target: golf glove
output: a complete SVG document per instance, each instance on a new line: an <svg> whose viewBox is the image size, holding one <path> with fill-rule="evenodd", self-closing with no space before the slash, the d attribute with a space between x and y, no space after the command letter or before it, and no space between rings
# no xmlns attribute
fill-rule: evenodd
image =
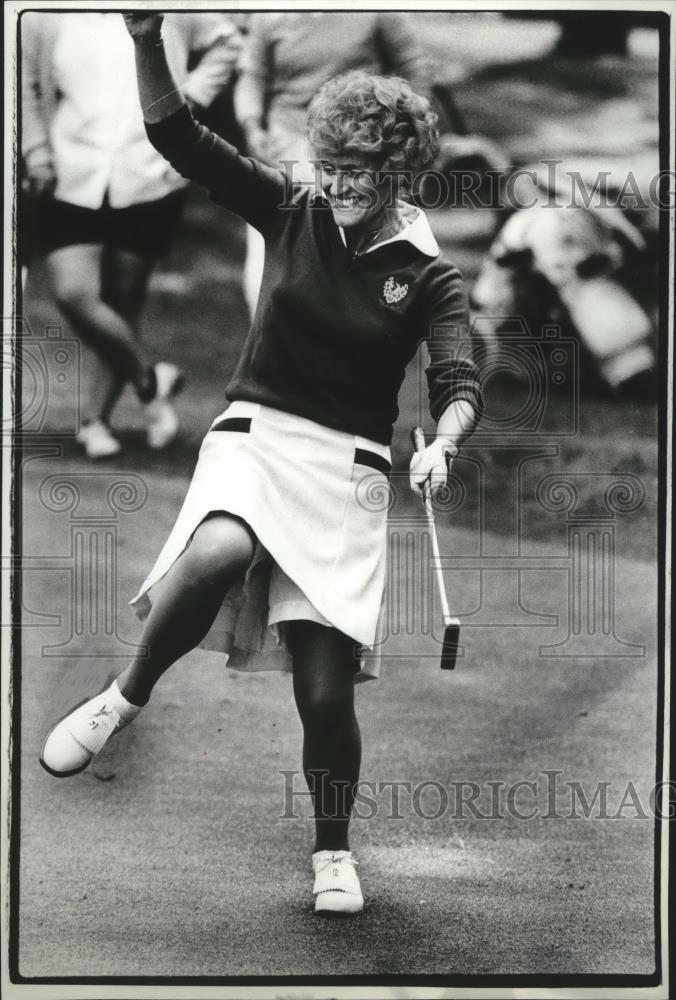
<svg viewBox="0 0 676 1000"><path fill-rule="evenodd" d="M425 483L429 480L432 498L447 484L453 458L457 455L458 451L456 446L442 439L437 439L423 450L413 454L410 465L410 484L413 491L419 495L423 492Z"/></svg>

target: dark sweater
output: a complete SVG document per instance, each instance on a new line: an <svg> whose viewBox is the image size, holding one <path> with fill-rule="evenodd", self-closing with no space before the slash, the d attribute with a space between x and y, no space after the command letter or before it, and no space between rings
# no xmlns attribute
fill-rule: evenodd
<svg viewBox="0 0 676 1000"><path fill-rule="evenodd" d="M238 214L262 233L266 241L265 269L257 311L232 380L226 388L227 399L253 401L313 420L328 427L389 444L398 413L397 398L406 367L423 339L427 342L431 362L426 369L431 414L436 421L451 402L465 399L481 411L482 399L476 366L469 358L468 319L461 275L441 257L430 257L404 239L355 256L346 249L327 202L309 189L291 185L283 172L239 154L235 148L194 121L186 105L158 124L146 125L151 144L183 175L205 187L213 201ZM400 297L396 302L389 291L393 284Z"/></svg>

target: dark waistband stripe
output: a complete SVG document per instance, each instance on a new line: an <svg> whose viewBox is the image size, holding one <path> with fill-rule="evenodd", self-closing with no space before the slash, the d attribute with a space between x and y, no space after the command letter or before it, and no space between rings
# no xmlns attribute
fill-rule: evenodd
<svg viewBox="0 0 676 1000"><path fill-rule="evenodd" d="M355 455L354 459L355 463L369 467L389 477L391 470L391 465L388 460L378 454L358 447L355 451Z"/></svg>
<svg viewBox="0 0 676 1000"><path fill-rule="evenodd" d="M252 418L236 417L225 418L216 424L211 428L211 432L220 431L227 431L249 433L251 426Z"/></svg>
<svg viewBox="0 0 676 1000"><path fill-rule="evenodd" d="M391 465L388 460L378 454L362 448L355 448L354 463L366 466L387 476L391 474ZM210 432L232 432L249 433L251 429L252 418L238 417L232 417L221 420L212 427Z"/></svg>

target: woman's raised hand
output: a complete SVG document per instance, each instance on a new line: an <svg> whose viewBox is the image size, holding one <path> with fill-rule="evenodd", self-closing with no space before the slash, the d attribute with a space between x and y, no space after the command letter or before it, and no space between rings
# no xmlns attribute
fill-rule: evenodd
<svg viewBox="0 0 676 1000"><path fill-rule="evenodd" d="M164 15L160 13L136 12L123 13L123 17L127 28L134 41L146 41L159 40L161 33L161 28Z"/></svg>
<svg viewBox="0 0 676 1000"><path fill-rule="evenodd" d="M180 109L185 103L183 95L175 80L168 64L162 42L161 30L163 22L163 14L144 11L135 11L123 14L126 27L134 43L137 82L141 107L145 124L156 124Z"/></svg>

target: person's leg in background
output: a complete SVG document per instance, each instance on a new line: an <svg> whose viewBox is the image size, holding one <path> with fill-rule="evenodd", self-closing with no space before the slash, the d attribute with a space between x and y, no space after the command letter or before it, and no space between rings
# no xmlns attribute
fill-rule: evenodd
<svg viewBox="0 0 676 1000"><path fill-rule="evenodd" d="M153 260L132 252L106 247L103 251L101 263L101 299L125 320L135 340L139 340L140 319L147 295L148 282L154 265ZM108 366L96 359L92 383L92 396L101 402L101 417L107 425L125 384L124 380Z"/></svg>
<svg viewBox="0 0 676 1000"><path fill-rule="evenodd" d="M355 641L339 631L310 621L290 621L285 626L292 658L294 694L303 729L303 769L314 804L316 837L313 853L315 876L316 911L321 912L358 912L364 904L349 847L348 831L361 763L361 736L354 705Z"/></svg>
<svg viewBox="0 0 676 1000"><path fill-rule="evenodd" d="M255 552L256 538L243 520L224 513L215 513L206 517L196 529L188 546L172 566L159 585L139 643L137 655L106 691L77 708L51 730L44 744L40 759L46 770L58 777L66 777L84 770L113 733L132 721L149 699L154 685L172 664L197 646L209 630L229 589L244 576Z"/></svg>
<svg viewBox="0 0 676 1000"><path fill-rule="evenodd" d="M153 398L157 389L154 370L144 360L138 350L133 329L124 317L102 299L101 284L103 246L96 244L74 244L53 249L46 258L47 273L58 305L83 343L95 352L115 382L131 382L141 400L145 402ZM106 412L109 405L108 394L104 393L103 397L84 401L84 425L80 438L90 457L103 457L119 451L119 444L111 434L106 421Z"/></svg>
<svg viewBox="0 0 676 1000"><path fill-rule="evenodd" d="M151 274L158 261L167 255L181 220L186 201L187 187L182 187L157 200L136 203L122 208L107 208L104 218L105 232L105 249L102 260L102 297L127 323L137 343L140 339L142 313L145 306ZM179 420L171 401L172 392L160 392L144 406L144 419L149 447L156 449L166 447L177 435L179 427ZM161 389L174 378L178 378L176 388L180 387L182 379L176 365L166 362L160 362L154 366ZM119 383L110 386L106 404L106 414L108 419L122 389Z"/></svg>
<svg viewBox="0 0 676 1000"><path fill-rule="evenodd" d="M127 322L137 341L140 336L140 320L146 302L149 281L157 259L153 256L115 247L106 247L102 262L102 298ZM146 403L144 417L149 447L156 449L166 447L176 436L180 424L175 410L169 399L159 399ZM104 418L107 423L125 385L100 363L97 366L97 381L95 391L99 398L105 397Z"/></svg>

